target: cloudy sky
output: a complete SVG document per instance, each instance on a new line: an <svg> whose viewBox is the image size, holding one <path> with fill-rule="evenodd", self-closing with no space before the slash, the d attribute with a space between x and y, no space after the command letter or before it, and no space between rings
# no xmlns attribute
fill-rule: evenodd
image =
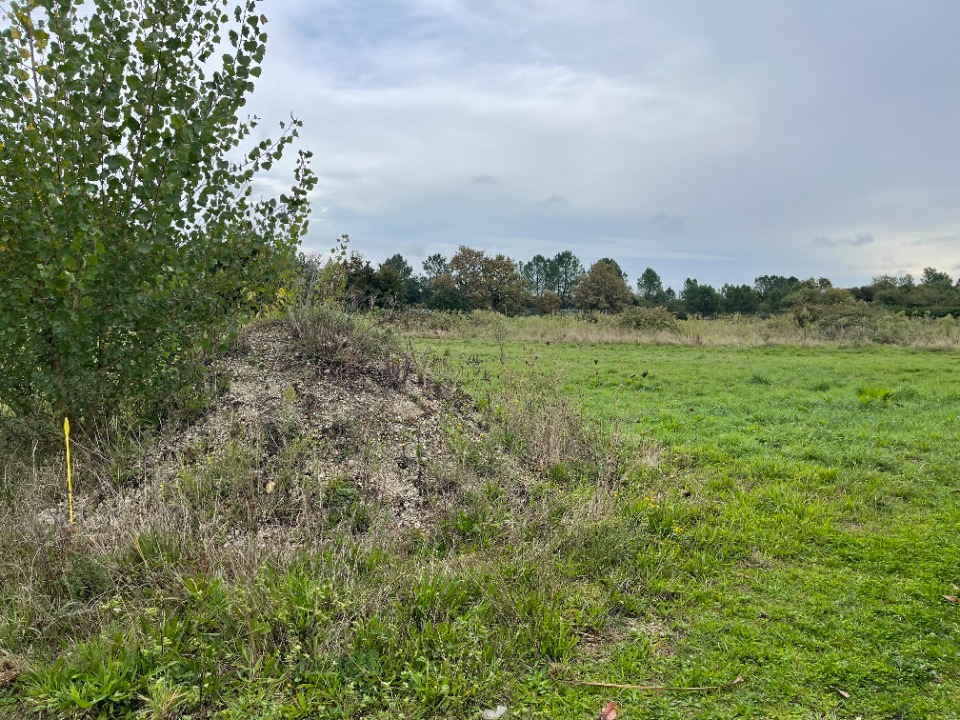
<svg viewBox="0 0 960 720"><path fill-rule="evenodd" d="M618 259L632 280L649 265L676 287L688 276L712 283L749 282L762 273L829 277L841 285L860 284L881 273L917 272L928 265L960 275L960 3L955 0L676 0L264 0L270 38L265 68L250 107L269 127L292 112L305 122L301 145L314 151L318 176L307 248L324 251L341 233L350 233L352 248L375 262L400 251L419 269L421 259L436 251L450 256L461 243L522 259L570 248L587 264L605 255ZM264 193L290 180L281 167L262 183Z"/></svg>

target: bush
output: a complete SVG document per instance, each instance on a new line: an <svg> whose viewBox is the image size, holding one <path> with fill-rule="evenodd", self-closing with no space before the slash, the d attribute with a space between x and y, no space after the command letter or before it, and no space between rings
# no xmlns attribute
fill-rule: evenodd
<svg viewBox="0 0 960 720"><path fill-rule="evenodd" d="M619 314L619 321L623 326L642 331L659 331L664 330L679 334L679 328L676 317L664 307L631 307Z"/></svg>
<svg viewBox="0 0 960 720"><path fill-rule="evenodd" d="M20 413L37 408L80 421L111 415L125 408L142 417L179 383L191 351L214 340L232 313L271 298L290 267L308 218L307 193L316 180L308 167L309 152L299 154L293 190L278 199L251 201L251 184L258 169L268 170L297 134L298 120L283 127L280 139L260 141L239 164L226 161L257 123L237 119L264 58L266 35L254 0L245 0L230 18L214 0L178 4L160 0L100 0L93 6L80 0L11 1L0 41L0 111L4 119L0 166L0 403ZM219 68L212 58L225 51Z"/></svg>

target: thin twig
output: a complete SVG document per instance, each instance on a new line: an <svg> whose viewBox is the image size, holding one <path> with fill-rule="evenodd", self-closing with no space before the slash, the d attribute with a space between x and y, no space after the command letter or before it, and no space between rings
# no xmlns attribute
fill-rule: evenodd
<svg viewBox="0 0 960 720"><path fill-rule="evenodd" d="M733 682L724 685L691 687L670 686L636 685L573 680L560 680L560 682L570 685L596 687L602 688L652 692L703 692L729 689L746 682L742 676L738 676Z"/></svg>

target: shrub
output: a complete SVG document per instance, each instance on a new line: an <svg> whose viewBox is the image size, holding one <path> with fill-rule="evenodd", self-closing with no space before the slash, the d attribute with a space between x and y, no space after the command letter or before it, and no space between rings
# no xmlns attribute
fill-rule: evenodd
<svg viewBox="0 0 960 720"><path fill-rule="evenodd" d="M619 316L620 323L624 326L643 331L659 331L664 330L679 334L679 328L676 317L664 307L632 307L623 311Z"/></svg>
<svg viewBox="0 0 960 720"><path fill-rule="evenodd" d="M246 0L233 12L233 23L214 0L178 4L160 0L100 0L93 6L80 0L13 1L5 12L8 23L0 36L0 112L4 116L0 166L0 401L18 412L40 407L79 420L112 414L125 405L142 415L177 384L191 350L216 338L231 312L272 294L291 264L308 219L307 193L316 180L308 167L309 153L299 153L293 190L277 199L251 201L251 184L258 169L268 170L297 134L298 120L283 126L278 141L262 140L237 164L226 159L256 127L256 120L237 119L264 57L266 37L255 0Z"/></svg>

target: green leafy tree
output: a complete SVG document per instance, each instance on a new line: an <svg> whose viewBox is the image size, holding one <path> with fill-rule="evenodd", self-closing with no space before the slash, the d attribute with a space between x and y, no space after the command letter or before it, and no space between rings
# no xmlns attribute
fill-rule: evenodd
<svg viewBox="0 0 960 720"><path fill-rule="evenodd" d="M442 255L438 253L429 256L422 264L427 280L431 280L449 272L447 259Z"/></svg>
<svg viewBox="0 0 960 720"><path fill-rule="evenodd" d="M582 309L610 313L616 313L621 311L632 303L632 294L617 264L607 259L602 259L593 264L590 269L581 279L575 287L573 293L573 298L576 305Z"/></svg>
<svg viewBox="0 0 960 720"><path fill-rule="evenodd" d="M345 284L344 299L356 309L369 309L375 307L393 308L404 305L406 295L403 276L395 263L388 261L381 263L376 269L359 253L352 253L345 264L346 283Z"/></svg>
<svg viewBox="0 0 960 720"><path fill-rule="evenodd" d="M470 309L487 309L511 314L520 311L527 303L526 284L515 261L501 254L491 257L486 255L484 251L460 245L457 253L452 257L448 265L449 274Z"/></svg>
<svg viewBox="0 0 960 720"><path fill-rule="evenodd" d="M779 311L788 305L787 298L801 286L801 281L794 276L788 277L776 275L764 275L756 278L754 282L754 288L767 311Z"/></svg>
<svg viewBox="0 0 960 720"><path fill-rule="evenodd" d="M700 284L696 279L686 278L680 298L688 312L709 315L717 313L720 308L720 296L716 289L707 284Z"/></svg>
<svg viewBox="0 0 960 720"><path fill-rule="evenodd" d="M381 262L381 268L388 266L393 267L401 278L405 280L413 276L413 269L403 256L398 253Z"/></svg>
<svg viewBox="0 0 960 720"><path fill-rule="evenodd" d="M510 315L520 313L529 303L530 297L527 291L527 285L520 273L518 265L513 259L501 254L485 258L483 265L483 275L489 289L490 309Z"/></svg>
<svg viewBox="0 0 960 720"><path fill-rule="evenodd" d="M617 261L611 258L604 257L598 262L603 262L608 264L613 267L624 282L628 282L628 277L627 273L623 270Z"/></svg>
<svg viewBox="0 0 960 720"><path fill-rule="evenodd" d="M375 274L377 293L377 304L383 307L399 307L405 304L407 295L403 276L394 264L384 262L378 268Z"/></svg>
<svg viewBox="0 0 960 720"><path fill-rule="evenodd" d="M724 313L729 313L752 314L757 312L759 305L759 298L755 290L750 286L745 284L740 285L724 284L720 292L721 308Z"/></svg>
<svg viewBox="0 0 960 720"><path fill-rule="evenodd" d="M637 281L637 288L640 299L647 303L652 304L664 303L667 300L660 275L654 269L647 267Z"/></svg>
<svg viewBox="0 0 960 720"><path fill-rule="evenodd" d="M384 261L381 267L381 273L385 267L392 267L396 270L400 277L404 288L404 301L408 304L415 304L420 302L422 295L423 286L420 278L415 275L412 267L401 254L398 253Z"/></svg>
<svg viewBox="0 0 960 720"><path fill-rule="evenodd" d="M376 304L378 293L378 283L376 270L372 266L360 253L352 252L344 265L345 280L344 301L355 309L362 308L369 308Z"/></svg>
<svg viewBox="0 0 960 720"><path fill-rule="evenodd" d="M584 274L584 269L580 260L570 251L561 251L552 260L555 270L555 292L561 299L564 305L569 305L573 296L573 290Z"/></svg>
<svg viewBox="0 0 960 720"><path fill-rule="evenodd" d="M455 285L465 299L470 309L491 309L490 287L485 274L485 266L486 256L485 251L464 246L460 246L448 263L449 273L453 280Z"/></svg>
<svg viewBox="0 0 960 720"><path fill-rule="evenodd" d="M245 1L229 14L213 0L180 3L169 0L96 0L16 0L0 5L6 20L0 39L0 365L0 403L19 411L41 408L82 420L124 409L141 415L157 408L152 402L178 385L191 350L216 338L237 302L270 297L295 260L299 239L307 229L307 194L315 182L305 151L298 154L293 189L277 198L254 199L251 185L259 169L269 170L296 135L299 121L282 124L278 140L265 139L242 153L240 147L257 125L257 119L239 119L264 57L267 37L255 0Z"/></svg>
<svg viewBox="0 0 960 720"><path fill-rule="evenodd" d="M953 284L952 278L946 273L937 270L931 267L926 267L921 276L921 284L939 288L950 288Z"/></svg>
<svg viewBox="0 0 960 720"><path fill-rule="evenodd" d="M449 311L467 311L471 309L468 300L457 286L451 274L445 273L437 276L430 280L428 286L428 291L425 295L427 307L434 310Z"/></svg>
<svg viewBox="0 0 960 720"><path fill-rule="evenodd" d="M537 312L541 314L548 315L556 313L560 311L562 307L562 302L559 296L554 291L546 290L543 294L533 297L532 301L532 305Z"/></svg>
<svg viewBox="0 0 960 720"><path fill-rule="evenodd" d="M555 290L557 283L557 266L555 262L538 253L528 262L521 265L521 274L526 281L529 292L539 297L545 292Z"/></svg>

